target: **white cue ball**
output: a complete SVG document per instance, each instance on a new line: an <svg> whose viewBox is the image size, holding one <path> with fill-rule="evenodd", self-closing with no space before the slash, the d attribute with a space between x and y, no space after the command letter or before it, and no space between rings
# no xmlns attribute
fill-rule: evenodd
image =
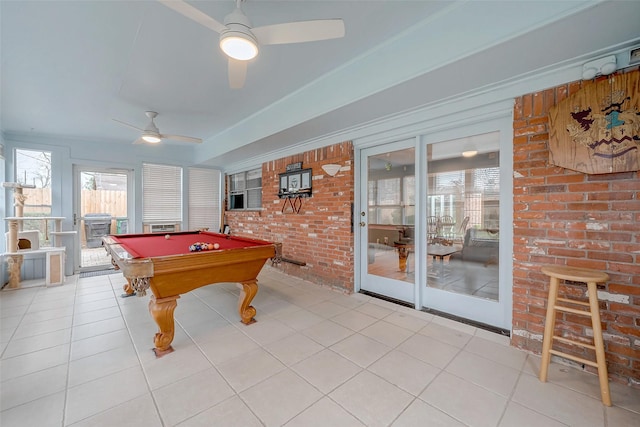
<svg viewBox="0 0 640 427"><path fill-rule="evenodd" d="M218 243L214 243L214 246L213 244L214 249L219 249L220 245Z"/></svg>
<svg viewBox="0 0 640 427"><path fill-rule="evenodd" d="M166 240L170 239L170 235L168 233L166 236L165 234L165 239L168 239Z"/></svg>

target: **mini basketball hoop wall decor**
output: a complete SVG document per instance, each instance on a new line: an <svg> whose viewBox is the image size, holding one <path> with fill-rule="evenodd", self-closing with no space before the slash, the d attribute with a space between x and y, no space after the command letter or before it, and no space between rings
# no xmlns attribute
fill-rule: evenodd
<svg viewBox="0 0 640 427"><path fill-rule="evenodd" d="M585 84L582 89L551 108L549 112L549 160L551 164L590 174L604 174L640 170L640 70Z"/></svg>
<svg viewBox="0 0 640 427"><path fill-rule="evenodd" d="M302 169L302 162L290 164L286 168L286 172L279 174L279 187L278 197L285 200L282 207L282 214L290 211L294 213L299 213L302 206L302 199L307 198L312 196L312 168Z"/></svg>

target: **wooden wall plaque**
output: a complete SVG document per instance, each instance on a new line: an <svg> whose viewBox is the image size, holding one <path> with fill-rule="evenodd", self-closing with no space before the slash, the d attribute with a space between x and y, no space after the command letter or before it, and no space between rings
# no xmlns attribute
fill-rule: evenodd
<svg viewBox="0 0 640 427"><path fill-rule="evenodd" d="M590 174L600 174L640 170L640 71L636 70L625 74L616 75L609 78L585 84L582 89L550 109L549 114L550 133L549 138L549 160L551 164Z"/></svg>

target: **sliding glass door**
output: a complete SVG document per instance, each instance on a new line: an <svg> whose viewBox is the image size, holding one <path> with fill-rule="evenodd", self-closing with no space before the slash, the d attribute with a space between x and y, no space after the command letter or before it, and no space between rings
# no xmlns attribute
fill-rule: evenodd
<svg viewBox="0 0 640 427"><path fill-rule="evenodd" d="M511 328L512 288L512 214L513 210L511 121L507 117L429 134L417 138L361 149L359 159L360 210L355 215L355 223L359 225L359 286L361 290L410 303L418 308L424 308L507 330Z"/></svg>
<svg viewBox="0 0 640 427"><path fill-rule="evenodd" d="M427 220L426 271L422 291L422 302L425 307L482 323L507 329L510 327L511 285L504 280L505 276L501 272L501 262L505 261L501 254L505 252L505 236L511 236L510 229L505 233L501 225L511 227L511 222L501 217L506 208L510 208L511 193L503 190L504 181L511 182L501 162L501 132L495 131L426 144L425 150L426 174L426 216ZM507 197L507 206L501 206Z"/></svg>

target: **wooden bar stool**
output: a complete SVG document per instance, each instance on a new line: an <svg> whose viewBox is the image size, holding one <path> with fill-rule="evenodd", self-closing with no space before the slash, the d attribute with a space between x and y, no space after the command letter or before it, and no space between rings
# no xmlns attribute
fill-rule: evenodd
<svg viewBox="0 0 640 427"><path fill-rule="evenodd" d="M595 270L557 265L547 265L542 267L541 271L550 278L550 285L544 333L541 363L539 377L540 381L546 382L550 360L552 354L597 368L598 372L602 401L607 406L611 406L611 401L603 340L597 293L597 284L607 281L610 277L605 273ZM554 335L556 315L558 311L591 317L593 332L593 345L587 344L559 336ZM571 299L558 297L560 279L586 283L588 289L589 299L588 303ZM587 348L595 351L596 361L589 360L552 349L553 340ZM573 308L566 305L584 306L586 309Z"/></svg>

